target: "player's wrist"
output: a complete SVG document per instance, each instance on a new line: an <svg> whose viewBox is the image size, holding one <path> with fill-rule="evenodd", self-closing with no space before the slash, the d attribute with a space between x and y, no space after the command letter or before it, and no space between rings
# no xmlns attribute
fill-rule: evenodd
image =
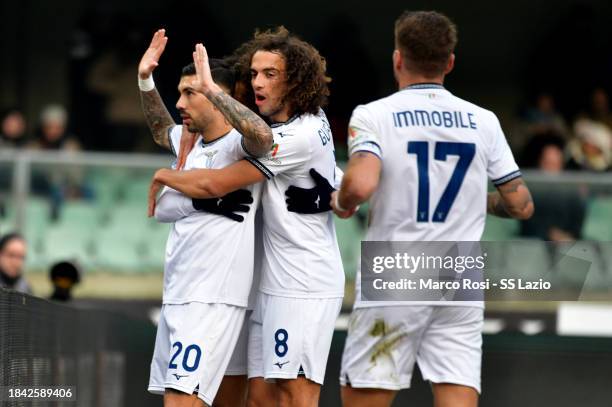
<svg viewBox="0 0 612 407"><path fill-rule="evenodd" d="M200 90L206 97L213 96L217 94L223 90L213 81L210 82L201 83Z"/></svg>
<svg viewBox="0 0 612 407"><path fill-rule="evenodd" d="M151 74L143 78L143 75L139 73L138 78L138 85L140 90L144 92L147 92L152 90L155 89L155 84L153 79L153 75Z"/></svg>
<svg viewBox="0 0 612 407"><path fill-rule="evenodd" d="M345 208L340 204L339 197L339 192L337 192L333 194L334 198L334 206L338 211L342 212L346 212L350 210Z"/></svg>

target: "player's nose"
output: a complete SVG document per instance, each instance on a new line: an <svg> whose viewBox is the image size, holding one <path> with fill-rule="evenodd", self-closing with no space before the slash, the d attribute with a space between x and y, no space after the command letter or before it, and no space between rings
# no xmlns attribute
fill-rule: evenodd
<svg viewBox="0 0 612 407"><path fill-rule="evenodd" d="M262 78L261 80L262 76L258 74L253 77L252 78L252 85L253 89L258 90L263 88L263 82Z"/></svg>

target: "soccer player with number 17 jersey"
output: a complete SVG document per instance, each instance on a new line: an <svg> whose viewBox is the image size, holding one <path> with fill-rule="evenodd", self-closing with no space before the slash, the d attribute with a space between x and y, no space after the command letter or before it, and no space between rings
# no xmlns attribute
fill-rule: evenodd
<svg viewBox="0 0 612 407"><path fill-rule="evenodd" d="M371 218L366 237L367 241L479 241L484 229L486 214L523 219L531 217L533 204L496 116L491 112L457 97L443 87L444 78L453 68L455 59L456 27L447 17L435 12L408 12L399 17L395 27L394 73L400 89L390 96L356 108L349 123L349 161L340 190L332 194L332 207L341 218L349 216L358 204L370 199ZM421 302L361 301L359 275L356 282L356 299L342 361L341 377L343 404L352 407L389 407L397 391L409 387L415 362L419 364L423 377L432 383L435 406L476 407L480 390L480 376L483 312L483 302ZM487 195L487 177L496 185L497 192Z"/></svg>

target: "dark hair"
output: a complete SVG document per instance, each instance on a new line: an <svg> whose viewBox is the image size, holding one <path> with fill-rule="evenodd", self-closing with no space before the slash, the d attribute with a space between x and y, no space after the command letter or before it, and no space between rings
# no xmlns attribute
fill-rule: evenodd
<svg viewBox="0 0 612 407"><path fill-rule="evenodd" d="M24 116L23 111L19 108L15 106L11 106L6 108L5 108L0 111L0 120L3 120L9 116L16 113L22 116L23 117Z"/></svg>
<svg viewBox="0 0 612 407"><path fill-rule="evenodd" d="M409 70L414 71L427 77L432 77L443 74L449 59L457 43L457 30L455 25L446 15L433 11L418 11L414 12L406 11L395 21L395 47L400 50L404 63Z"/></svg>
<svg viewBox="0 0 612 407"><path fill-rule="evenodd" d="M562 136L552 129L548 131L532 136L524 146L520 161L521 167L530 168L537 168L541 159L543 153L546 147L551 146L557 147L559 150L563 151L565 147L565 141Z"/></svg>
<svg viewBox="0 0 612 407"><path fill-rule="evenodd" d="M211 69L212 78L217 84L226 88L233 94L236 82L236 74L233 68L233 61L226 58L222 59L217 59L211 58L209 61L209 65ZM184 76L197 75L194 64L193 62L182 68L181 77Z"/></svg>
<svg viewBox="0 0 612 407"><path fill-rule="evenodd" d="M281 26L264 32L256 31L253 38L249 41L243 44L236 50L234 55L237 60L237 68L240 80L252 91L250 84L250 67L253 55L258 51L267 51L280 53L285 60L288 91L283 99L289 103L291 114L297 114L306 113L317 114L320 108L326 105L330 93L327 85L331 80L326 74L326 61L313 46L291 34L285 27Z"/></svg>
<svg viewBox="0 0 612 407"><path fill-rule="evenodd" d="M25 241L25 240L22 235L16 232L12 232L4 235L5 236L0 237L0 251L3 251L8 244L9 243L13 240L20 240Z"/></svg>
<svg viewBox="0 0 612 407"><path fill-rule="evenodd" d="M50 270L50 276L51 280L63 277L68 278L74 282L72 283L76 283L80 282L80 275L81 273L78 266L74 263L69 261L60 261L52 266Z"/></svg>

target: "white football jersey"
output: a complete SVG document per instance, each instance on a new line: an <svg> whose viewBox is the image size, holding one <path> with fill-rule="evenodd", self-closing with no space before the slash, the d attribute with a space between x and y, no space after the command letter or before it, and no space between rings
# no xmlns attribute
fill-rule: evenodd
<svg viewBox="0 0 612 407"><path fill-rule="evenodd" d="M195 210L174 223L167 242L164 275L163 304L179 304L191 302L220 303L246 307L253 277L254 221L261 193L261 183L247 187L252 193L254 201L249 212L242 214L245 218L243 222L237 222L223 216ZM247 154L241 144L242 136L235 129L224 136L207 144L199 137L193 149L186 158L185 170L199 168L220 169L244 158ZM182 126L175 126L169 133L172 148L175 152L179 150ZM172 190L164 193L172 195ZM182 208L186 205L183 199Z"/></svg>
<svg viewBox="0 0 612 407"><path fill-rule="evenodd" d="M333 185L335 178L335 162L333 141L329 124L322 109L318 115L304 114L294 117L286 122L273 125L274 144L270 152L264 157L259 159L247 158L250 162L261 170L269 179L263 186L262 203L264 218L263 239L265 255L262 264L260 291L271 295L298 298L338 298L344 295L344 274L331 211L317 214L300 214L287 211L285 191L292 185L303 188L313 188L314 182L308 171L313 167Z"/></svg>
<svg viewBox="0 0 612 407"><path fill-rule="evenodd" d="M420 84L405 88L389 96L355 108L349 124L349 154L367 150L381 157L382 169L378 188L370 200L370 221L365 241L480 241L485 225L487 196L487 179L491 179L494 185L500 185L521 175L497 118L494 113L454 96L440 85ZM356 308L361 296L358 291ZM359 277L356 281L359 290Z"/></svg>

